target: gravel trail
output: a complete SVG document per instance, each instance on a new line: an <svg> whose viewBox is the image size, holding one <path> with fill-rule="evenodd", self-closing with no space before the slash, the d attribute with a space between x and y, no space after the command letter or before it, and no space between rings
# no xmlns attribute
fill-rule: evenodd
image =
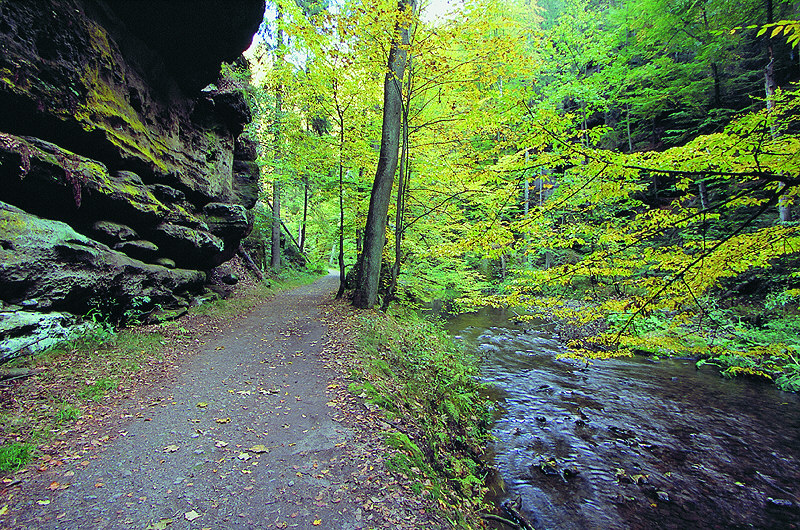
<svg viewBox="0 0 800 530"><path fill-rule="evenodd" d="M187 528L208 529L304 528L351 529L385 526L364 510L365 497L359 494L357 465L348 455L356 439L354 431L340 423L332 398L334 373L319 360L326 341L327 326L322 322L325 301L330 300L339 278L329 276L309 285L276 295L217 336L208 337L196 353L184 359L173 382L149 395L147 402L130 405L116 435L106 441L96 455L64 464L35 478L43 484L52 484L37 498L32 495L25 506L17 506L14 515L1 522L14 528L47 529Z"/></svg>

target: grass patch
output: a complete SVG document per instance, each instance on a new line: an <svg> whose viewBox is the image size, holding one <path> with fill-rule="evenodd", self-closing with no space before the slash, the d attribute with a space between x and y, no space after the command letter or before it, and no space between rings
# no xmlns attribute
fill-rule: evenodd
<svg viewBox="0 0 800 530"><path fill-rule="evenodd" d="M409 478L413 490L437 500L454 526L467 528L479 526L477 512L483 508L485 470L481 458L485 444L489 441L492 412L491 404L481 393L482 386L477 379L477 358L469 354L449 337L439 324L425 319L405 308L392 308L388 315L377 314L363 320L357 354L366 370L353 374L356 381L350 385L350 390L383 409L388 419L400 418L407 427L406 432L387 432L387 444L398 451L387 460L388 468Z"/></svg>
<svg viewBox="0 0 800 530"><path fill-rule="evenodd" d="M67 404L58 409L55 415L55 421L60 424L72 422L80 418L82 415L80 408L72 405Z"/></svg>
<svg viewBox="0 0 800 530"><path fill-rule="evenodd" d="M164 338L160 335L131 328L119 331L105 330L99 333L95 330L75 339L60 344L37 355L19 358L7 363L7 367L33 370L33 374L13 387L4 389L0 406L1 441L7 445L19 442L30 445L47 444L62 435L66 426L79 422L86 412L92 412L93 404L102 400L104 396L124 383L131 384L141 368L154 361L162 359Z"/></svg>
<svg viewBox="0 0 800 530"><path fill-rule="evenodd" d="M87 384L86 388L78 393L79 397L86 399L90 399L98 403L109 391L117 389L119 385L118 382L110 378L102 378L90 384Z"/></svg>
<svg viewBox="0 0 800 530"><path fill-rule="evenodd" d="M30 459L34 448L31 444L16 442L0 445L0 472L13 472L25 466Z"/></svg>

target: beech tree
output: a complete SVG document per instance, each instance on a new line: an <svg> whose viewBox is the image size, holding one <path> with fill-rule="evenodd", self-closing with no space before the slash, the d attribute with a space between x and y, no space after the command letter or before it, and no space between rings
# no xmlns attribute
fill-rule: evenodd
<svg viewBox="0 0 800 530"><path fill-rule="evenodd" d="M356 307L365 308L373 307L377 299L382 260L382 254L385 243L387 218L393 182L398 163L398 156L401 132L401 119L403 103L402 92L402 85L408 57L409 29L413 19L416 0L398 0L398 14L387 63L388 70L384 80L384 100L380 155L370 198L370 203L365 230L363 251L357 285L352 302Z"/></svg>

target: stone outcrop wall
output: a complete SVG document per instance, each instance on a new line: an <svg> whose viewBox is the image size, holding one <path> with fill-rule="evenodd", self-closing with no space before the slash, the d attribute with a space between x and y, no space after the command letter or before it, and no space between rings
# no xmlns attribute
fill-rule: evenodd
<svg viewBox="0 0 800 530"><path fill-rule="evenodd" d="M36 0L0 0L0 359L37 349L42 326L67 326L70 314L79 316L101 305L111 314L184 306L203 289L207 271L232 257L253 225L249 210L257 200L258 182L255 147L240 136L251 116L240 90L205 88L216 82L221 61L234 61L249 44L263 17L264 0ZM26 348L24 335L34 338Z"/></svg>

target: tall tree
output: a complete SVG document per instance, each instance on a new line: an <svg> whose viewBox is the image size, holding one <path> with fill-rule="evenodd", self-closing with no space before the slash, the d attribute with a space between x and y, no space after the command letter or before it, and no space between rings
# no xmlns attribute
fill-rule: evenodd
<svg viewBox="0 0 800 530"><path fill-rule="evenodd" d="M281 168L283 153L281 142L282 113L283 93L284 87L281 80L276 84L274 125L275 159L276 176L273 182L273 189L272 208L273 212L271 238L271 266L275 271L279 271L281 266L280 246L281 238ZM284 33L282 25L283 11L281 4L276 3L277 14L276 18L277 32L276 55L276 68L280 69L284 67L285 58L284 39Z"/></svg>
<svg viewBox="0 0 800 530"><path fill-rule="evenodd" d="M405 73L409 42L409 27L412 22L416 0L398 0L398 16L388 58L388 71L385 76L384 85L384 101L380 155L370 198L370 203L365 231L364 249L357 288L354 294L353 303L356 307L369 308L375 305L377 299L383 248L385 244L387 217L393 182L398 163L398 153L401 133L402 95L402 83Z"/></svg>

